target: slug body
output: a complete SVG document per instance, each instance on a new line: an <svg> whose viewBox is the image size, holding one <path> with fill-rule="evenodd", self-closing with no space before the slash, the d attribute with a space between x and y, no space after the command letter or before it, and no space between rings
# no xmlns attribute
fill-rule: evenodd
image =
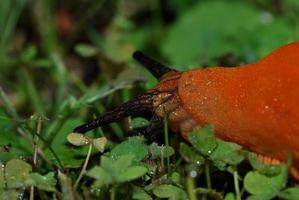
<svg viewBox="0 0 299 200"><path fill-rule="evenodd" d="M216 136L224 140L237 143L254 152L262 158L269 158L268 161L285 162L290 154L293 158L292 175L299 180L299 72L299 42L289 44L278 49L254 64L245 65L235 68L215 67L203 69L196 69L184 72L168 71L164 73L156 87L146 93L153 94L149 106L155 115L161 117L167 114L170 127L173 131L180 132L185 139L188 139L188 133L196 126L201 127L207 124L214 124Z"/></svg>

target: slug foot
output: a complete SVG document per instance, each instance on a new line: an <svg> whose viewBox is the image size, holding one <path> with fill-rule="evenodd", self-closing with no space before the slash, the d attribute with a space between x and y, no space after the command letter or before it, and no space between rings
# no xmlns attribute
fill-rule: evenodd
<svg viewBox="0 0 299 200"><path fill-rule="evenodd" d="M256 154L257 160L266 165L275 165L285 163L281 161L270 157L259 154ZM299 181L299 172L296 168L292 167L291 166L290 172L291 176L297 181Z"/></svg>

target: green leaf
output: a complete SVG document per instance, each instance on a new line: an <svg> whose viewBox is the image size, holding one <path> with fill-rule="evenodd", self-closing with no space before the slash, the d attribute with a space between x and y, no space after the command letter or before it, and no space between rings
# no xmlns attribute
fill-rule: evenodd
<svg viewBox="0 0 299 200"><path fill-rule="evenodd" d="M132 155L124 155L122 156L118 159L112 162L114 162L113 165L115 166L113 166L118 174L117 178L118 178L120 174L124 174L122 173L129 168L132 164L132 162L134 158L134 156Z"/></svg>
<svg viewBox="0 0 299 200"><path fill-rule="evenodd" d="M170 60L173 65L180 66L186 66L185 68L191 65L211 65L215 64L214 59L228 53L241 57L248 62L253 62L270 50L294 40L295 30L286 22L281 20L277 17L259 10L251 5L243 1L233 1L229 2L216 0L217 1L200 1L182 15L171 27L162 44L162 53ZM224 19L230 23L218 23Z"/></svg>
<svg viewBox="0 0 299 200"><path fill-rule="evenodd" d="M111 151L108 155L112 160L116 160L120 158L121 156L126 155L132 155L134 156L133 163L138 163L146 157L148 153L148 148L144 141L143 137L130 137L129 139L119 144L111 150Z"/></svg>
<svg viewBox="0 0 299 200"><path fill-rule="evenodd" d="M101 138L97 138L92 140L93 144L96 148L96 149L102 153L104 152L106 144L107 144L107 138L105 137L99 137Z"/></svg>
<svg viewBox="0 0 299 200"><path fill-rule="evenodd" d="M116 160L112 160L111 158L103 156L101 158L101 167L97 166L93 167L92 169L87 172L87 176L89 176L96 179L96 180L93 185L93 187L98 188L102 187L103 185L107 185L115 183L120 183L132 180L138 178L142 176L147 172L147 168L143 166L132 166L133 156L131 155L125 155L120 157L120 158Z"/></svg>
<svg viewBox="0 0 299 200"><path fill-rule="evenodd" d="M188 199L188 198L184 190L178 187L172 185L168 185L164 184L165 185L160 185L154 188L153 192L157 197L162 198L167 198L173 200L183 200Z"/></svg>
<svg viewBox="0 0 299 200"><path fill-rule="evenodd" d="M174 153L174 149L172 147L168 146L163 146L165 145L160 146L156 143L152 143L149 147L149 149L152 159L161 158L166 158L172 156Z"/></svg>
<svg viewBox="0 0 299 200"><path fill-rule="evenodd" d="M1 199L6 200L18 200L19 198L20 192L16 190L0 190L0 195Z"/></svg>
<svg viewBox="0 0 299 200"><path fill-rule="evenodd" d="M216 163L221 169L221 166L227 164L232 165L236 165L240 163L244 160L245 156L243 155L241 151L242 147L240 145L233 143L220 140L217 140L217 147L212 153L210 157L210 159Z"/></svg>
<svg viewBox="0 0 299 200"><path fill-rule="evenodd" d="M54 177L55 174L53 172L49 172L49 173L45 175L41 175L37 173L31 173L29 179L25 181L27 182L25 183L30 183L30 185L33 185L39 188L39 189L51 192L55 192L56 191L55 187L56 183L56 179Z"/></svg>
<svg viewBox="0 0 299 200"><path fill-rule="evenodd" d="M247 156L250 163L253 168L254 169L267 176L274 176L279 174L281 169L280 165L266 165L257 160L256 154L248 152Z"/></svg>
<svg viewBox="0 0 299 200"><path fill-rule="evenodd" d="M75 127L82 123L82 121L77 119L68 119L63 125L52 142L51 146L54 147L53 149L59 158L62 163L64 167L76 168L81 166L84 161L85 160L81 157L86 155L88 151L88 146L85 146L73 148L66 145L68 144L67 137L70 131L71 130ZM56 159L50 151L49 149L46 149L45 152L46 157L51 161L55 163L57 163Z"/></svg>
<svg viewBox="0 0 299 200"><path fill-rule="evenodd" d="M298 187L294 187L288 188L280 192L279 191L278 197L279 197L286 200L298 200L299 196L299 187L297 186Z"/></svg>
<svg viewBox="0 0 299 200"><path fill-rule="evenodd" d="M69 134L68 134L67 138L68 142L69 142L74 145L77 146L81 146L88 145L90 143L90 139L86 136L80 133L71 133Z"/></svg>
<svg viewBox="0 0 299 200"><path fill-rule="evenodd" d="M204 157L203 157L199 154L191 147L184 143L180 143L180 153L184 159L188 162L192 162L198 165L202 165L204 163L205 159Z"/></svg>
<svg viewBox="0 0 299 200"><path fill-rule="evenodd" d="M140 187L134 186L133 189L133 194L132 199L137 200L152 200L151 196L148 194L147 193L147 192Z"/></svg>
<svg viewBox="0 0 299 200"><path fill-rule="evenodd" d="M217 146L217 142L215 137L214 136L214 129L212 125L208 125L202 128L195 128L188 136L189 140L195 149L199 151L202 155L206 156L210 156Z"/></svg>
<svg viewBox="0 0 299 200"><path fill-rule="evenodd" d="M261 195L252 195L246 198L246 200L268 200L270 199L266 196L268 195L259 194Z"/></svg>
<svg viewBox="0 0 299 200"><path fill-rule="evenodd" d="M149 126L150 122L146 119L141 117L135 117L137 118L133 118L130 124L130 126L132 129L136 129L145 127Z"/></svg>
<svg viewBox="0 0 299 200"><path fill-rule="evenodd" d="M104 185L108 185L112 183L113 183L113 177L101 167L97 166L96 166L87 172L87 176L91 177L96 179L96 180L93 185L93 187L99 188L103 186Z"/></svg>
<svg viewBox="0 0 299 200"><path fill-rule="evenodd" d="M101 167L108 173L113 175L114 176L118 176L116 168L115 164L114 166L115 160L113 160L110 158L105 156L101 156ZM119 160L121 158L120 156ZM131 160L128 161L131 162Z"/></svg>
<svg viewBox="0 0 299 200"><path fill-rule="evenodd" d="M87 171L86 175L95 179L99 179L104 176L102 175L107 172L104 172L103 168L99 166L95 166L91 168L91 169Z"/></svg>
<svg viewBox="0 0 299 200"><path fill-rule="evenodd" d="M230 192L231 193L226 194L224 200L236 200L236 195L235 194Z"/></svg>
<svg viewBox="0 0 299 200"><path fill-rule="evenodd" d="M77 44L75 47L75 51L81 56L86 58L95 56L99 53L99 49L91 45L87 44Z"/></svg>
<svg viewBox="0 0 299 200"><path fill-rule="evenodd" d="M247 191L251 194L255 195L256 196L262 196L264 200L265 199L271 199L275 197L279 192L281 189L285 187L288 175L288 167L285 165L281 165L281 172L277 176L269 177L263 175L257 171L251 171L247 173L244 179L244 186Z"/></svg>
<svg viewBox="0 0 299 200"><path fill-rule="evenodd" d="M35 46L31 46L27 48L23 51L23 52L20 57L21 60L25 62L29 62L33 60L36 57L38 52L37 53L37 48Z"/></svg>
<svg viewBox="0 0 299 200"><path fill-rule="evenodd" d="M9 161L8 161L5 168L5 177L6 183L8 188L16 188L25 187L25 181L29 178L29 174L32 170L32 168L30 165L23 161L18 159L13 159Z"/></svg>
<svg viewBox="0 0 299 200"><path fill-rule="evenodd" d="M22 137L20 137L18 133L14 130L13 126L13 122L11 118L7 115L1 107L0 108L0 131L1 129L0 136L0 161L2 162L6 162L14 158L22 157L26 157L32 154L32 148L31 144ZM6 150L4 147L6 146L10 147ZM18 138L17 140L15 139Z"/></svg>
<svg viewBox="0 0 299 200"><path fill-rule="evenodd" d="M138 178L146 174L147 172L147 168L143 166L131 166L133 167L129 167L120 174L117 179L118 182L124 182L133 180Z"/></svg>

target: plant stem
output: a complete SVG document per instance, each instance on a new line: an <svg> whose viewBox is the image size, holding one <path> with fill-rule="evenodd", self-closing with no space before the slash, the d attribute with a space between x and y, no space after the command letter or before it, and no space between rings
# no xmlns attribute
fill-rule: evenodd
<svg viewBox="0 0 299 200"><path fill-rule="evenodd" d="M239 187L238 176L238 172L235 167L234 170L233 174L234 180L234 184L236 195L236 200L241 200L241 195Z"/></svg>
<svg viewBox="0 0 299 200"><path fill-rule="evenodd" d="M212 194L212 190L211 179L210 174L209 163L207 160L204 165L205 167L206 182L209 193L210 196Z"/></svg>
<svg viewBox="0 0 299 200"><path fill-rule="evenodd" d="M110 191L110 200L115 200L115 194L116 186L114 185L112 185L112 187Z"/></svg>
<svg viewBox="0 0 299 200"><path fill-rule="evenodd" d="M34 134L34 138L33 142L34 140L33 146L34 150L33 159L33 167L35 168L37 164L38 147L38 143L40 132L41 134L42 120L40 116L38 118L37 124L37 128L35 136ZM31 186L30 191L30 200L34 200L34 186Z"/></svg>
<svg viewBox="0 0 299 200"><path fill-rule="evenodd" d="M165 144L168 149L169 146L169 142L168 129L168 125L167 116L164 116L164 130ZM168 175L170 174L170 159L168 156L166 159L167 163L167 167ZM163 157L162 158L163 160Z"/></svg>
<svg viewBox="0 0 299 200"><path fill-rule="evenodd" d="M88 152L83 166L79 175L74 185L73 189L74 191L76 190L81 179L86 172L87 165L90 157L91 156L92 144L91 142L89 145L89 147Z"/></svg>
<svg viewBox="0 0 299 200"><path fill-rule="evenodd" d="M194 185L194 178L192 178L189 174L187 177L187 187L188 195L190 200L194 200L198 199L196 198L196 194L195 190L196 192Z"/></svg>

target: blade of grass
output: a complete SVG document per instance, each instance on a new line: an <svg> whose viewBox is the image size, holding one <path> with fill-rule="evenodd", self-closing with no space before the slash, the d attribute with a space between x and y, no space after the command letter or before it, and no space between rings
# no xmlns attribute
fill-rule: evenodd
<svg viewBox="0 0 299 200"><path fill-rule="evenodd" d="M23 10L27 2L26 0L4 0L0 1L0 33L1 31L0 38L0 55L3 55L10 37L13 32Z"/></svg>
<svg viewBox="0 0 299 200"><path fill-rule="evenodd" d="M3 103L3 106L8 115L12 117L15 120L20 120L20 119L16 111L12 105L9 99L4 91L0 85L0 97Z"/></svg>
<svg viewBox="0 0 299 200"><path fill-rule="evenodd" d="M37 85L33 83L33 79L31 75L24 69L21 70L21 75L24 79L25 88L26 88L27 95L30 99L30 103L31 102L33 106L35 111L37 111L38 114L44 116L45 114L45 110L43 105L44 105L41 100L39 95L38 92L37 88L34 86Z"/></svg>
<svg viewBox="0 0 299 200"><path fill-rule="evenodd" d="M57 86L56 88L57 88L55 95L55 99L53 111L54 109L55 113L54 115L57 116L59 109L60 105L64 98L63 98L66 93L66 85L68 81L67 78L68 77L64 63L61 57L58 53L52 53L51 55L51 59L54 65L54 70L53 77L56 82Z"/></svg>
<svg viewBox="0 0 299 200"><path fill-rule="evenodd" d="M37 25L34 28L36 29L42 42L41 43L44 51L50 58L52 52L55 52L57 46L58 40L54 16L53 12L54 10L53 2L50 0L42 0L44 1L37 0L33 0L31 1L32 7L32 13L33 17L31 18L36 22L33 24Z"/></svg>

